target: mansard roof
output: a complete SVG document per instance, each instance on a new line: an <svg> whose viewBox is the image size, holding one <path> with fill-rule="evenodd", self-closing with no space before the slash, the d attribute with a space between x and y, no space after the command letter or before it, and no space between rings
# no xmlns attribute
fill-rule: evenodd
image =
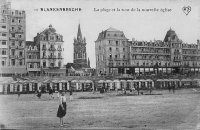
<svg viewBox="0 0 200 130"><path fill-rule="evenodd" d="M98 41L106 38L117 39L123 39L128 40L125 36L123 32L123 31L118 30L114 28L111 27L107 29L108 30L103 31L100 33L99 34L99 35L96 41Z"/></svg>
<svg viewBox="0 0 200 130"><path fill-rule="evenodd" d="M56 29L52 27L51 23L49 26L49 28L47 28L40 34L45 34L56 33Z"/></svg>
<svg viewBox="0 0 200 130"><path fill-rule="evenodd" d="M168 30L164 39L164 42L167 42L169 37L171 39L174 40L177 38L178 41L177 33L176 35L175 31L170 28L170 30Z"/></svg>
<svg viewBox="0 0 200 130"><path fill-rule="evenodd" d="M104 31L116 32L123 32L114 28L111 27L106 30Z"/></svg>

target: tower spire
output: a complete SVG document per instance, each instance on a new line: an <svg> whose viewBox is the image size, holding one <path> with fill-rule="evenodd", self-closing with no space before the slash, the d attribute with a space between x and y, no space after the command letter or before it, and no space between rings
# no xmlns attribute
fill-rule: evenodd
<svg viewBox="0 0 200 130"><path fill-rule="evenodd" d="M78 27L77 40L82 40L82 35L80 26L80 22L78 26Z"/></svg>
<svg viewBox="0 0 200 130"><path fill-rule="evenodd" d="M90 61L88 57L88 63L87 64L90 69Z"/></svg>

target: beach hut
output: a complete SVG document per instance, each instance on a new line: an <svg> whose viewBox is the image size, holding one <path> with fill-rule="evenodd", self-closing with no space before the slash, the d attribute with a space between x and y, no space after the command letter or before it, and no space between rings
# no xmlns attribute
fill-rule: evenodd
<svg viewBox="0 0 200 130"><path fill-rule="evenodd" d="M194 87L195 83L195 81L191 79L187 78L188 79L182 79L181 82L181 87L185 88L186 87L187 88Z"/></svg>
<svg viewBox="0 0 200 130"><path fill-rule="evenodd" d="M109 80L106 80L105 82L105 86L106 92L108 90L112 90L114 88L113 85L113 81Z"/></svg>
<svg viewBox="0 0 200 130"><path fill-rule="evenodd" d="M146 87L147 83L147 81L143 79L141 79L139 80L141 85L141 89L146 89L147 85Z"/></svg>
<svg viewBox="0 0 200 130"><path fill-rule="evenodd" d="M121 89L120 85L120 81L119 80L115 80L113 81L114 89L117 90Z"/></svg>
<svg viewBox="0 0 200 130"><path fill-rule="evenodd" d="M125 80L120 80L121 89L122 89L126 90L127 85L127 81Z"/></svg>
<svg viewBox="0 0 200 130"><path fill-rule="evenodd" d="M62 90L66 91L69 90L68 87L69 82L66 80L62 79L63 80L60 80L61 85L62 83Z"/></svg>
<svg viewBox="0 0 200 130"><path fill-rule="evenodd" d="M76 80L72 80L71 83L71 88L69 88L75 91L81 90L80 89L80 84L82 84L82 81Z"/></svg>
<svg viewBox="0 0 200 130"><path fill-rule="evenodd" d="M94 85L93 81L89 80L86 80L85 82L86 86L85 84L86 88L86 91L90 91L94 90Z"/></svg>
<svg viewBox="0 0 200 130"><path fill-rule="evenodd" d="M134 84L133 80L127 80L127 89L129 90L133 90L134 88L133 82Z"/></svg>

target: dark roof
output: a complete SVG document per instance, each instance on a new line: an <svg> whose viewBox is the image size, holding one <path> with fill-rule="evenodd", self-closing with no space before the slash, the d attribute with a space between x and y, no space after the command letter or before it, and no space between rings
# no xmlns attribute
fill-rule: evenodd
<svg viewBox="0 0 200 130"><path fill-rule="evenodd" d="M26 46L35 46L35 42L31 41L26 41Z"/></svg>
<svg viewBox="0 0 200 130"><path fill-rule="evenodd" d="M169 37L173 40L177 37L178 38L176 33L175 32L175 31L170 28L170 30L168 30L164 39L164 42L167 42Z"/></svg>
<svg viewBox="0 0 200 130"><path fill-rule="evenodd" d="M123 32L123 31L118 30L114 28L111 27L106 30L101 32L101 34L100 32L96 41L103 40L101 39L107 38L122 39L127 39L128 40L125 36ZM116 32L116 34L114 34L116 36L113 36L113 31L114 32ZM112 33L110 33L111 31Z"/></svg>
<svg viewBox="0 0 200 130"><path fill-rule="evenodd" d="M69 69L72 67L76 70L79 70L83 68L89 68L80 64L71 63L67 63L66 68Z"/></svg>

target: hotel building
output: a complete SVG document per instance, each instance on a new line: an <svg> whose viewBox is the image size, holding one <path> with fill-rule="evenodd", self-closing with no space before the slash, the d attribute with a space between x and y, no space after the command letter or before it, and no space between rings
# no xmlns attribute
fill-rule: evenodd
<svg viewBox="0 0 200 130"><path fill-rule="evenodd" d="M104 75L112 74L130 74L153 73L157 73L161 72L168 73L175 72L180 73L184 73L190 71L194 71L192 72L199 71L200 65L200 44L198 39L196 44L188 44L181 41L178 37L174 30L170 29L167 32L165 37L163 41L159 40L149 41L151 42L143 41L137 41L133 39L130 41L121 37L116 38L110 38L108 34L109 34L107 30L100 33L98 38L95 43L96 59L97 73L102 75L102 71ZM117 36L117 34L123 34L123 32L112 28L112 36ZM117 60L117 55L124 55L121 57L121 61ZM124 45L119 41L124 41L126 47L123 47ZM110 43L115 43L111 47ZM118 49L120 45L122 48ZM118 52L114 50L119 50ZM115 57L112 56L115 55Z"/></svg>
<svg viewBox="0 0 200 130"><path fill-rule="evenodd" d="M67 69L63 68L63 50L64 52L63 43L63 36L57 33L56 32L55 28L52 27L52 25L48 25L50 26L40 33L39 32L35 38L34 36L34 41L32 42L30 41L26 42L27 58L27 69L29 74L34 75L41 75L56 76L65 75Z"/></svg>
<svg viewBox="0 0 200 130"><path fill-rule="evenodd" d="M3 1L1 2L0 15L0 69L0 75L3 76L10 76L18 74L26 74L26 62L25 58L26 52L25 54L26 28L26 16L25 11L21 10L15 10L11 9L11 3L9 2Z"/></svg>

